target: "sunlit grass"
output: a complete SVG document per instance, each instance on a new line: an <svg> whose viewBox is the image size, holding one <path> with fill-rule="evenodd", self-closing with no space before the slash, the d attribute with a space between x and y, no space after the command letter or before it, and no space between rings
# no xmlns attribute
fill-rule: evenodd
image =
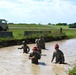
<svg viewBox="0 0 76 75"><path fill-rule="evenodd" d="M9 26L9 31L12 31L15 38L16 37L17 38L18 37L22 38L24 35L24 31L51 31L51 35L59 35L60 33L60 29L61 27L63 31L61 31L71 38L72 37L76 37L76 28L69 28L69 26L62 26L48 25L43 25L29 24L12 24L10 25Z"/></svg>

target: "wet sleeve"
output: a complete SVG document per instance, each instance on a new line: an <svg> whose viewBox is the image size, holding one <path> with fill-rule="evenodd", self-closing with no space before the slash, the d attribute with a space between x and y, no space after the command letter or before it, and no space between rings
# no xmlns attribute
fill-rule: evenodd
<svg viewBox="0 0 76 75"><path fill-rule="evenodd" d="M35 55L37 59L40 59L41 57L41 55L37 53L36 55Z"/></svg>
<svg viewBox="0 0 76 75"><path fill-rule="evenodd" d="M54 52L52 57L52 61L53 61L56 55L55 56L55 52Z"/></svg>
<svg viewBox="0 0 76 75"><path fill-rule="evenodd" d="M28 53L30 50L29 45L28 47L27 45Z"/></svg>
<svg viewBox="0 0 76 75"><path fill-rule="evenodd" d="M23 49L23 45L22 47L18 48L19 49Z"/></svg>
<svg viewBox="0 0 76 75"><path fill-rule="evenodd" d="M65 60L63 52L61 52L62 61L64 62Z"/></svg>
<svg viewBox="0 0 76 75"><path fill-rule="evenodd" d="M34 56L33 55L31 52L29 55L29 60L30 58L30 57Z"/></svg>

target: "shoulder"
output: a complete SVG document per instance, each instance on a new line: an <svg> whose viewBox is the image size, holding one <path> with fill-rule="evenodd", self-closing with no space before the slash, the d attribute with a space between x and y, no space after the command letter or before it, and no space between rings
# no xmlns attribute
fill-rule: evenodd
<svg viewBox="0 0 76 75"><path fill-rule="evenodd" d="M60 49L59 52L63 54L63 53Z"/></svg>
<svg viewBox="0 0 76 75"><path fill-rule="evenodd" d="M29 55L31 58L33 56L33 52L32 51Z"/></svg>
<svg viewBox="0 0 76 75"><path fill-rule="evenodd" d="M58 52L54 51L53 54L56 54Z"/></svg>

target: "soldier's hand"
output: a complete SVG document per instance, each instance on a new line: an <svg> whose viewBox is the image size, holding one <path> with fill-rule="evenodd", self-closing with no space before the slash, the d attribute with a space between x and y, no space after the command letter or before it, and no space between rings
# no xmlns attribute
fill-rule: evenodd
<svg viewBox="0 0 76 75"><path fill-rule="evenodd" d="M18 49L20 49L19 47Z"/></svg>
<svg viewBox="0 0 76 75"><path fill-rule="evenodd" d="M37 57L33 56L30 58L33 59Z"/></svg>

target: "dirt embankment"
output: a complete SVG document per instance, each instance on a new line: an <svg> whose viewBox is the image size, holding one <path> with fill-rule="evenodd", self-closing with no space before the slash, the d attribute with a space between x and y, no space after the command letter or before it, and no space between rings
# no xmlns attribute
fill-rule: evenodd
<svg viewBox="0 0 76 75"><path fill-rule="evenodd" d="M30 44L35 43L35 39L38 39L36 38L31 38L29 39L23 39L13 40L9 40L1 41L0 43L0 47L4 47L16 45L21 45L22 43L22 41L26 41L27 44ZM56 36L58 37L44 37L46 43L47 42L54 41L66 39L68 37L66 36L58 36L60 37Z"/></svg>

